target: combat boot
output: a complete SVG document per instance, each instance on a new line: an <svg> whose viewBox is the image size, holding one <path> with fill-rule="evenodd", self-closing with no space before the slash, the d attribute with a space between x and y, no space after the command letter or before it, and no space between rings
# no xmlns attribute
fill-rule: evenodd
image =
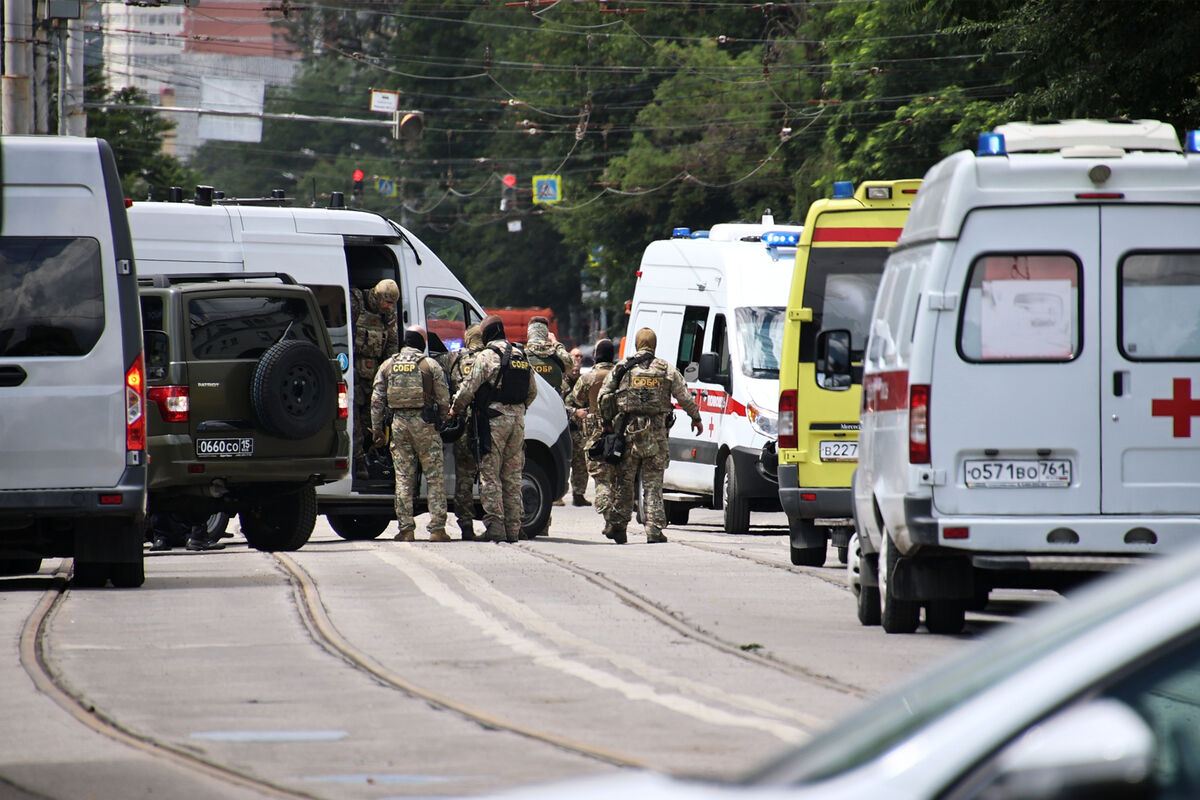
<svg viewBox="0 0 1200 800"><path fill-rule="evenodd" d="M402 530L393 537L393 541L410 542L415 541L415 533L413 529L406 530Z"/></svg>
<svg viewBox="0 0 1200 800"><path fill-rule="evenodd" d="M506 532L505 541L508 543L515 543L519 541L522 537L522 533L519 527L516 531L510 532Z"/></svg>
<svg viewBox="0 0 1200 800"><path fill-rule="evenodd" d="M499 521L492 521L487 524L486 530L481 540L493 542L501 542L506 540L506 535L504 529L503 523Z"/></svg>
<svg viewBox="0 0 1200 800"><path fill-rule="evenodd" d="M646 532L647 539L647 543L666 543L668 540L659 528L649 527Z"/></svg>
<svg viewBox="0 0 1200 800"><path fill-rule="evenodd" d="M477 539L474 529L473 523L461 522L460 520L459 525L461 533L461 537L463 541L473 541Z"/></svg>
<svg viewBox="0 0 1200 800"><path fill-rule="evenodd" d="M173 549L166 535L161 533L156 533L149 549L151 551L167 551Z"/></svg>
<svg viewBox="0 0 1200 800"><path fill-rule="evenodd" d="M627 543L627 538L626 527L622 525L623 526L613 526L610 537L616 544L623 544Z"/></svg>
<svg viewBox="0 0 1200 800"><path fill-rule="evenodd" d="M573 497L573 506L590 506L593 504L582 494L574 494Z"/></svg>
<svg viewBox="0 0 1200 800"><path fill-rule="evenodd" d="M451 537L448 536L444 530L437 530L429 532L429 542L446 542L451 541Z"/></svg>

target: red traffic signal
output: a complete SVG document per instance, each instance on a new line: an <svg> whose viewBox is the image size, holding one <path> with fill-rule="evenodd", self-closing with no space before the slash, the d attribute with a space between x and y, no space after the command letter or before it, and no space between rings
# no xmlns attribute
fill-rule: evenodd
<svg viewBox="0 0 1200 800"><path fill-rule="evenodd" d="M516 175L512 173L503 175L502 181L503 185L510 188L515 187L517 180Z"/></svg>
<svg viewBox="0 0 1200 800"><path fill-rule="evenodd" d="M352 174L352 178L354 182L359 182L363 181L365 176L364 172L360 169L355 169Z"/></svg>

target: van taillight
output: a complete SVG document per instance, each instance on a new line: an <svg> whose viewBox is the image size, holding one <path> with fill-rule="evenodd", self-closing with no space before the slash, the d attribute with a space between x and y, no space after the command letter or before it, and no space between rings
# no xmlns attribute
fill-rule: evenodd
<svg viewBox="0 0 1200 800"><path fill-rule="evenodd" d="M798 440L796 427L797 394L796 390L786 390L780 393L778 421L778 448L798 448Z"/></svg>
<svg viewBox="0 0 1200 800"><path fill-rule="evenodd" d="M183 386L159 386L150 388L148 394L150 400L156 404L164 421L171 423L185 422L189 420L190 403L188 387Z"/></svg>
<svg viewBox="0 0 1200 800"><path fill-rule="evenodd" d="M929 396L930 385L915 384L910 386L909 405L909 461L913 464L930 464Z"/></svg>
<svg viewBox="0 0 1200 800"><path fill-rule="evenodd" d="M140 352L127 371L125 392L126 408L126 451L144 451L146 446L145 395L143 357Z"/></svg>
<svg viewBox="0 0 1200 800"><path fill-rule="evenodd" d="M337 419L347 419L349 403L348 399L347 386L346 382L338 382L337 387Z"/></svg>

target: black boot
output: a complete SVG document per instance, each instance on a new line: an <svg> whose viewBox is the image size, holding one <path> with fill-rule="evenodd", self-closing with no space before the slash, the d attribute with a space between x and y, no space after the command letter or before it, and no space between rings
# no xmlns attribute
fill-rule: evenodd
<svg viewBox="0 0 1200 800"><path fill-rule="evenodd" d="M219 550L224 549L225 545L218 542L209 537L209 534L205 525L193 525L185 546L188 551L198 551Z"/></svg>

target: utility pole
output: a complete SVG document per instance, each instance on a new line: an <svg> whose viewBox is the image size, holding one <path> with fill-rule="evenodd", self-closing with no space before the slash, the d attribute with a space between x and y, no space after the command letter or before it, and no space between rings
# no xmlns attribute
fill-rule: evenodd
<svg viewBox="0 0 1200 800"><path fill-rule="evenodd" d="M33 112L32 92L33 48L32 4L25 0L4 0L4 43L3 74L0 78L0 129L5 134L27 134L32 132Z"/></svg>
<svg viewBox="0 0 1200 800"><path fill-rule="evenodd" d="M68 82L66 113L67 119L67 135L79 137L87 136L87 118L84 106L85 94L85 40L84 19L70 19L67 25L69 38L66 66Z"/></svg>

